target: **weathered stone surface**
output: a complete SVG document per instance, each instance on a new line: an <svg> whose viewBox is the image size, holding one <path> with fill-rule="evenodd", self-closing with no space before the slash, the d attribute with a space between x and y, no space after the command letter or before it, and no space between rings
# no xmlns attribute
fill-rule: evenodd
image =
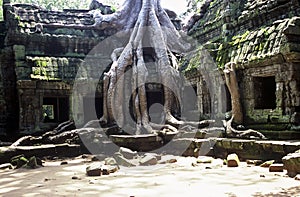
<svg viewBox="0 0 300 197"><path fill-rule="evenodd" d="M135 151L133 151L127 148L122 147L121 146L119 151L121 155L122 154L126 159L132 159L137 156L137 152Z"/></svg>
<svg viewBox="0 0 300 197"><path fill-rule="evenodd" d="M152 156L156 157L156 158L158 161L162 159L162 155L155 153L146 153L145 152L144 157L147 156Z"/></svg>
<svg viewBox="0 0 300 197"><path fill-rule="evenodd" d="M197 159L197 163L212 163L214 159L213 157L201 156L200 155Z"/></svg>
<svg viewBox="0 0 300 197"><path fill-rule="evenodd" d="M115 159L118 165L129 167L137 166L138 164L139 163L133 160L130 160L123 157L124 156L119 153L115 153L114 156Z"/></svg>
<svg viewBox="0 0 300 197"><path fill-rule="evenodd" d="M231 154L227 156L227 166L230 167L237 167L239 166L240 162L239 158L237 154Z"/></svg>
<svg viewBox="0 0 300 197"><path fill-rule="evenodd" d="M156 165L158 162L156 155L155 155L147 154L149 155L145 155L140 161L140 165L145 166L152 165Z"/></svg>
<svg viewBox="0 0 300 197"><path fill-rule="evenodd" d="M107 165L118 165L116 160L114 158L110 157L106 158L104 161L106 166Z"/></svg>
<svg viewBox="0 0 300 197"><path fill-rule="evenodd" d="M164 155L160 158L162 159L158 161L158 164L163 164L172 163L176 163L177 161L177 160L176 156L172 155Z"/></svg>
<svg viewBox="0 0 300 197"><path fill-rule="evenodd" d="M103 167L102 165L101 173L102 171L102 175L108 175L117 171L118 171L119 167L118 169L118 166L114 165L115 166L108 165L104 165Z"/></svg>
<svg viewBox="0 0 300 197"><path fill-rule="evenodd" d="M269 160L271 161L267 161L261 164L260 167L264 167L268 168L276 161L274 160Z"/></svg>
<svg viewBox="0 0 300 197"><path fill-rule="evenodd" d="M119 169L118 166L114 165L105 165L101 162L95 162L97 163L93 163L86 168L86 172L87 176L95 176L108 175L115 172Z"/></svg>
<svg viewBox="0 0 300 197"><path fill-rule="evenodd" d="M269 167L269 172L283 172L284 168L284 165L282 164L271 164Z"/></svg>
<svg viewBox="0 0 300 197"><path fill-rule="evenodd" d="M110 135L110 138L112 141L113 142L119 146L129 148L130 150L137 151L151 151L161 147L163 143L163 139L157 135L153 134L145 134L143 135Z"/></svg>
<svg viewBox="0 0 300 197"><path fill-rule="evenodd" d="M53 155L65 157L75 157L81 154L81 150L79 145L62 144L52 145L48 144L50 145L32 146L28 146L8 147L0 147L0 152L1 150L2 154L0 154L0 163L3 163L10 162L11 158L15 156L22 155L23 155L27 158L29 158L33 156L40 157Z"/></svg>
<svg viewBox="0 0 300 197"><path fill-rule="evenodd" d="M295 175L300 174L300 153L296 153L298 152L294 153L291 153L286 156L282 158L282 160L284 164L284 168L287 169L288 175L292 177L297 176Z"/></svg>
<svg viewBox="0 0 300 197"><path fill-rule="evenodd" d="M101 176L102 172L101 172L103 165L103 163L94 163L90 165L86 168L86 174L89 176Z"/></svg>
<svg viewBox="0 0 300 197"><path fill-rule="evenodd" d="M265 163L261 160L246 160L246 163L249 165L253 165L257 166L263 164L261 163Z"/></svg>
<svg viewBox="0 0 300 197"><path fill-rule="evenodd" d="M18 155L11 158L11 164L15 166L17 167L15 168L20 168L27 164L28 163L28 159L26 158L25 157L22 153L21 155Z"/></svg>
<svg viewBox="0 0 300 197"><path fill-rule="evenodd" d="M9 169L13 169L13 167L11 163L3 163L5 164L0 164L0 170Z"/></svg>

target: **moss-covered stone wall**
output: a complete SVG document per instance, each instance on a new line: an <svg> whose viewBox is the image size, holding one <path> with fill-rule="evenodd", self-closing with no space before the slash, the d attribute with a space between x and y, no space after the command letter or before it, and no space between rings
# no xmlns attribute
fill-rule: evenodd
<svg viewBox="0 0 300 197"><path fill-rule="evenodd" d="M230 0L215 0L210 2L209 6L205 13L201 13L198 21L190 28L188 33L200 42L204 48L208 50L215 63L211 65L218 67L221 71L227 62L237 62L239 84L241 89L243 108L244 106L245 122L247 125L262 129L275 129L280 130L294 128L300 125L299 115L300 97L300 81L299 77L300 47L300 8L299 1L293 0L244 0L240 1ZM201 62L195 57L186 68L187 74L193 69L201 74ZM273 92L274 96L270 96L262 95L268 85ZM268 102L274 102L273 106L266 104Z"/></svg>
<svg viewBox="0 0 300 197"><path fill-rule="evenodd" d="M101 65L103 64L80 66L84 64L92 64L94 59L95 62L108 62L110 57L104 54L96 54L91 52L102 40L116 32L111 28L100 30L93 26L95 22L91 13L87 10L74 10L54 11L46 10L38 6L22 4L12 4L8 1L4 1L4 10L5 20L1 25L0 39L4 41L1 42L0 99L0 130L13 134L14 131L27 132L31 132L50 129L59 123L58 118L55 122L49 123L45 123L42 109L45 98L67 98L65 102L70 104L66 112L71 119L73 114L71 106L72 101L71 96L73 91L72 87L76 78L86 79L95 75L99 78L98 73L99 68L104 69L110 64ZM82 112L77 111L75 116L82 120ZM77 71L81 66L80 76L77 76ZM9 129L9 124L14 125L14 128ZM84 95L79 95L81 102ZM83 94L91 94L88 91ZM84 59L89 59L87 63Z"/></svg>

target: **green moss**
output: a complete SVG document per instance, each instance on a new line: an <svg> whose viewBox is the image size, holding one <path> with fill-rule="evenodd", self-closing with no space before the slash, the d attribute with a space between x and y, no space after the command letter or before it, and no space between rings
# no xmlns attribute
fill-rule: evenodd
<svg viewBox="0 0 300 197"><path fill-rule="evenodd" d="M201 53L202 48L201 46L198 50L197 48L197 51L195 55L193 56L188 65L186 69L185 68L185 72L191 71L196 69L198 68L200 63Z"/></svg>
<svg viewBox="0 0 300 197"><path fill-rule="evenodd" d="M242 34L236 35L232 37L232 42L229 43L232 45L237 45L238 43L245 42L247 40L248 36L250 33L250 31L247 31Z"/></svg>
<svg viewBox="0 0 300 197"><path fill-rule="evenodd" d="M32 69L33 75L40 75L40 69L38 68L34 68Z"/></svg>
<svg viewBox="0 0 300 197"><path fill-rule="evenodd" d="M215 0L211 2L209 8L210 8L214 6L215 6L218 1L219 0Z"/></svg>
<svg viewBox="0 0 300 197"><path fill-rule="evenodd" d="M41 68L40 71L42 76L47 76L47 72L45 68Z"/></svg>
<svg viewBox="0 0 300 197"><path fill-rule="evenodd" d="M18 25L19 27L24 28L25 28L25 23L21 22L19 22Z"/></svg>
<svg viewBox="0 0 300 197"><path fill-rule="evenodd" d="M264 45L265 45L262 41L259 46L259 51L262 51L264 49Z"/></svg>
<svg viewBox="0 0 300 197"><path fill-rule="evenodd" d="M15 15L15 19L18 21L22 20L21 19L19 15Z"/></svg>

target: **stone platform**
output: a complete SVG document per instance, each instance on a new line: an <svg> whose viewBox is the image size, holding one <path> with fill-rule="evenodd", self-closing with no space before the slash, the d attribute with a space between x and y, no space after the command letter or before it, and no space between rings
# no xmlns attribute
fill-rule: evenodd
<svg viewBox="0 0 300 197"><path fill-rule="evenodd" d="M180 139L177 139L169 143L170 145L169 152L176 155L181 154L184 156L194 156L205 155L217 157L222 158L226 158L228 154L235 153L243 160L249 159L266 160L274 160L281 161L282 157L288 154L300 149L300 141L291 141L293 140L287 141L257 140L234 139L228 138L215 138L199 139L184 138ZM189 143L190 144L188 147L183 153L176 149L182 146Z"/></svg>
<svg viewBox="0 0 300 197"><path fill-rule="evenodd" d="M213 157L225 159L228 154L235 153L238 155L241 160L251 159L256 160L275 160L281 163L283 157L300 149L300 141L298 140L281 141L267 140L251 140L227 138L210 137L205 139L189 138L177 138L167 143L163 143L160 137L153 137L151 134L150 138L146 136L137 139L138 144L133 141L134 137L120 138L115 139L116 144L111 141L104 141L93 145L97 147L97 151L91 154L112 154L118 150L117 144L127 148L135 147L135 150L139 149L140 150L146 152L145 150L149 150L149 147L154 144L156 145L152 152L186 156L193 156L197 157L201 155L213 156ZM0 150L0 163L9 162L10 158L17 155L23 154L26 156L36 156L40 157L47 156L52 156L73 157L85 153L89 153L89 150L82 146L77 145L59 144L57 145L28 146L21 146L12 150L7 147L2 147ZM129 139L130 143L120 142L119 139ZM157 146L160 142L161 146Z"/></svg>

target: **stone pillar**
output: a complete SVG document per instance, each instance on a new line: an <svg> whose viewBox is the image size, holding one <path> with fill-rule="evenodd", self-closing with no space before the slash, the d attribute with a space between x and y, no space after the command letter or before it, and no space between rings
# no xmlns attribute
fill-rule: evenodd
<svg viewBox="0 0 300 197"><path fill-rule="evenodd" d="M37 129L38 131L39 123L39 114L37 113L37 109L39 109L40 105L39 97L36 93L36 81L22 80L18 81L17 88L18 88L19 106L19 127L20 131L32 131Z"/></svg>

